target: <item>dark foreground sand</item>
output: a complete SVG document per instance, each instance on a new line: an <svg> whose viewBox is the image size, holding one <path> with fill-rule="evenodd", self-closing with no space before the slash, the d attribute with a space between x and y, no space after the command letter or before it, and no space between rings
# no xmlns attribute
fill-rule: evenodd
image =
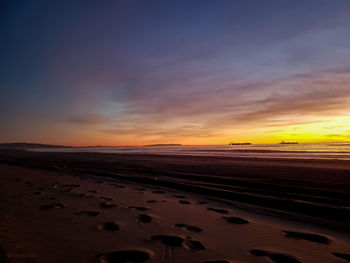
<svg viewBox="0 0 350 263"><path fill-rule="evenodd" d="M60 153L35 153L19 151L0 151L0 174L1 178L0 199L0 262L233 262L350 262L349 212L350 165L345 162L301 161L238 159L218 157L201 157Z"/></svg>

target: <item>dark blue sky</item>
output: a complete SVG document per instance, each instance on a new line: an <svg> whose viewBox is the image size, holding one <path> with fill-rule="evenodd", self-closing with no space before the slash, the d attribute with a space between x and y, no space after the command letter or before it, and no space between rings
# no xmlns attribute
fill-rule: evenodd
<svg viewBox="0 0 350 263"><path fill-rule="evenodd" d="M253 124L259 119L268 126L280 121L282 125L287 125L290 118L308 114L324 115L332 109L344 108L350 93L350 87L346 79L350 70L350 1L344 0L289 1L285 0L197 1L1 1L1 74L0 121L7 124L0 135L1 141L37 141L87 144L93 138L107 136L109 142L120 144L167 141L182 138L225 138L239 126L248 129L247 118ZM310 94L314 94L315 100L310 100ZM108 140L95 140L102 143ZM57 134L63 134L59 140Z"/></svg>

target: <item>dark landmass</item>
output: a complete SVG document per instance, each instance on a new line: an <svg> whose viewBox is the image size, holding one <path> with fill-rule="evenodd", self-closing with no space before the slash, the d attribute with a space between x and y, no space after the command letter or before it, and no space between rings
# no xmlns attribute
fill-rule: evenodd
<svg viewBox="0 0 350 263"><path fill-rule="evenodd" d="M27 149L44 148L72 148L72 146L53 145L48 144L30 143L0 143L0 149L16 149L18 150L23 149Z"/></svg>
<svg viewBox="0 0 350 263"><path fill-rule="evenodd" d="M151 147L158 146L156 147L161 146L182 146L182 144L153 144L151 145L144 145L141 147Z"/></svg>

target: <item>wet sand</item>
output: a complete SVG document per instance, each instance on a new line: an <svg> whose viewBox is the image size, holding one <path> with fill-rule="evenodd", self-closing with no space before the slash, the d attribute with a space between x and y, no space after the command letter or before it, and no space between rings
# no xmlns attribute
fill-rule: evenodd
<svg viewBox="0 0 350 263"><path fill-rule="evenodd" d="M36 153L17 151L1 151L0 156L1 188L0 195L1 208L0 231L0 260L12 262L275 262L348 262L350 257L349 216L349 166L345 163L334 162L326 167L324 162L240 159L217 157L161 156L67 153Z"/></svg>

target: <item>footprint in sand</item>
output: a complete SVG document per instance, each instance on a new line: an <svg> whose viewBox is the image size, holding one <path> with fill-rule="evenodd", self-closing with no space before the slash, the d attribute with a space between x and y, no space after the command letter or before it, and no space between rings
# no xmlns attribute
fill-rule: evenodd
<svg viewBox="0 0 350 263"><path fill-rule="evenodd" d="M328 237L317 234L307 233L302 232L286 231L282 231L282 232L286 238L296 239L305 240L317 243L324 244L330 244L331 242L331 241Z"/></svg>
<svg viewBox="0 0 350 263"><path fill-rule="evenodd" d="M159 194L164 194L167 192L163 190L154 190L156 191L152 191L152 193Z"/></svg>
<svg viewBox="0 0 350 263"><path fill-rule="evenodd" d="M331 253L335 256L338 257L350 262L350 254L342 253Z"/></svg>
<svg viewBox="0 0 350 263"><path fill-rule="evenodd" d="M191 204L191 202L186 200L179 200L178 202L181 204Z"/></svg>
<svg viewBox="0 0 350 263"><path fill-rule="evenodd" d="M101 213L100 212L94 211L82 211L77 213L78 215L82 215L95 216L97 216Z"/></svg>
<svg viewBox="0 0 350 263"><path fill-rule="evenodd" d="M184 247L184 238L180 237L181 236L165 235L154 235L149 239L160 242L164 245L166 246L164 257L167 259L170 257L171 260L174 261L174 252L175 248L179 248Z"/></svg>
<svg viewBox="0 0 350 263"><path fill-rule="evenodd" d="M185 224L176 224L173 226L181 228L185 228L186 230L199 233L200 232L202 232L202 229L198 227Z"/></svg>
<svg viewBox="0 0 350 263"><path fill-rule="evenodd" d="M116 204L112 204L104 202L101 202L100 205L100 207L105 209L110 208L116 207L117 205Z"/></svg>
<svg viewBox="0 0 350 263"><path fill-rule="evenodd" d="M28 181L24 183L29 187L34 187L34 186L31 182Z"/></svg>
<svg viewBox="0 0 350 263"><path fill-rule="evenodd" d="M78 184L65 184L61 186L64 187L71 187L76 188L81 186Z"/></svg>
<svg viewBox="0 0 350 263"><path fill-rule="evenodd" d="M127 208L136 210L141 211L146 211L150 209L145 207L140 207L130 206Z"/></svg>
<svg viewBox="0 0 350 263"><path fill-rule="evenodd" d="M242 218L236 217L221 217L224 219L229 223L232 224L247 224L250 222Z"/></svg>
<svg viewBox="0 0 350 263"><path fill-rule="evenodd" d="M269 258L272 262L279 263L302 263L294 257L284 254L280 253L270 252L263 250L251 250L250 253L255 256L265 257Z"/></svg>
<svg viewBox="0 0 350 263"><path fill-rule="evenodd" d="M205 246L199 241L193 240L185 240L185 244L189 249L194 250L206 250Z"/></svg>
<svg viewBox="0 0 350 263"><path fill-rule="evenodd" d="M50 210L56 208L63 208L64 206L64 205L60 203L56 203L54 204L44 205L40 207L41 212L42 211L45 211Z"/></svg>
<svg viewBox="0 0 350 263"><path fill-rule="evenodd" d="M182 237L169 235L154 235L156 236L152 236L151 239L152 240L160 241L160 242L169 247L182 247L183 245L184 240Z"/></svg>
<svg viewBox="0 0 350 263"><path fill-rule="evenodd" d="M207 207L207 210L216 212L217 213L224 214L228 214L228 210L224 209L220 209L216 208Z"/></svg>
<svg viewBox="0 0 350 263"><path fill-rule="evenodd" d="M173 197L182 199L187 197L183 195L173 195Z"/></svg>
<svg viewBox="0 0 350 263"><path fill-rule="evenodd" d="M225 260L210 260L208 261L203 262L205 263L231 263L231 261Z"/></svg>
<svg viewBox="0 0 350 263"><path fill-rule="evenodd" d="M110 201L112 201L114 199L105 197L100 197L101 200Z"/></svg>
<svg viewBox="0 0 350 263"><path fill-rule="evenodd" d="M185 239L180 236L170 235L156 235L151 237L151 240L155 240L160 242L172 249L176 247L183 247L187 248L191 250L204 250L206 249L203 244L199 241L190 239Z"/></svg>
<svg viewBox="0 0 350 263"><path fill-rule="evenodd" d="M66 184L59 186L65 189L62 191L66 192L70 192L74 190L75 186L72 184Z"/></svg>
<svg viewBox="0 0 350 263"><path fill-rule="evenodd" d="M152 221L152 217L146 214L141 214L137 216L139 217L138 218L140 222L145 223L150 223Z"/></svg>
<svg viewBox="0 0 350 263"><path fill-rule="evenodd" d="M97 228L99 230L117 231L120 229L119 225L115 222L105 222L103 223L98 225Z"/></svg>
<svg viewBox="0 0 350 263"><path fill-rule="evenodd" d="M101 254L96 257L96 262L99 263L141 263L149 260L154 254L152 251L143 249L133 249L131 250L119 250Z"/></svg>

